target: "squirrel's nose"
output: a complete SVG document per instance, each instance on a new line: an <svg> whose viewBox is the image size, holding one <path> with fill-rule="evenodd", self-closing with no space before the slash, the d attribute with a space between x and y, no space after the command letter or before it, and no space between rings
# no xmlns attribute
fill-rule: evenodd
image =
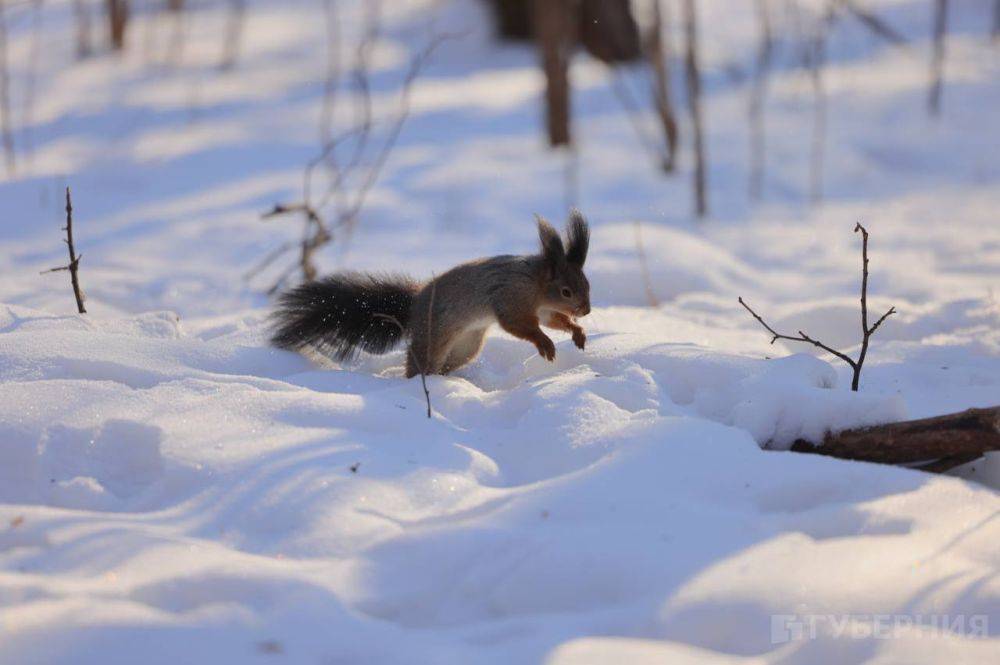
<svg viewBox="0 0 1000 665"><path fill-rule="evenodd" d="M578 316L585 316L589 314L591 310L590 303L585 303L577 308Z"/></svg>

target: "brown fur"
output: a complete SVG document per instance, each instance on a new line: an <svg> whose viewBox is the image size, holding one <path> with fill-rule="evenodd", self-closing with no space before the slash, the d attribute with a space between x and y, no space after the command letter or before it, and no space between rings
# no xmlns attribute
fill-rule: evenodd
<svg viewBox="0 0 1000 665"><path fill-rule="evenodd" d="M448 373L474 360L480 352L487 329L494 323L513 336L531 342L545 359L552 361L555 356L555 343L540 329L540 324L572 333L575 345L584 349L586 335L574 318L590 313L589 284L582 270L586 256L588 239L586 223L577 211L571 217L568 250L549 224L542 219L538 220L542 249L541 254L525 256L500 256L474 261L457 266L423 286L414 298L410 312L409 341L406 375Z"/></svg>

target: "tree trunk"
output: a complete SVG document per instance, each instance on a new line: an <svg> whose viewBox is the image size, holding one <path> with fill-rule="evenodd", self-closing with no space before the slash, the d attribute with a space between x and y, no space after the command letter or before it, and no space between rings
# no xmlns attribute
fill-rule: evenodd
<svg viewBox="0 0 1000 665"><path fill-rule="evenodd" d="M670 56L669 42L665 42L663 34L665 26L669 32L669 15L665 15L661 8L661 0L654 0L653 9L653 20L647 40L647 54L653 74L653 93L654 105L663 130L666 146L666 152L662 165L663 171L672 172L675 167L679 133L677 121L670 94L669 60Z"/></svg>
<svg viewBox="0 0 1000 665"><path fill-rule="evenodd" d="M642 51L638 26L631 11L629 0L583 0L579 5L579 33L580 41L586 50L594 57L608 64L627 62L638 60L642 55ZM535 0L542 5L552 0Z"/></svg>
<svg viewBox="0 0 1000 665"><path fill-rule="evenodd" d="M125 36L129 15L129 9L128 0L106 0L107 11L109 23L109 32L112 49L120 51L124 49Z"/></svg>
<svg viewBox="0 0 1000 665"><path fill-rule="evenodd" d="M534 25L536 38L542 58L542 64L546 79L546 124L550 144L554 147L571 144L570 121L571 113L570 100L569 62L574 41L575 7L573 0L539 0L534 3Z"/></svg>

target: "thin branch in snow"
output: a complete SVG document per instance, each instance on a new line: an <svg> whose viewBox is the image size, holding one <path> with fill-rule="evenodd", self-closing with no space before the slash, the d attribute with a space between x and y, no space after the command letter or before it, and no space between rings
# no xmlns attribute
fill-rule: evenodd
<svg viewBox="0 0 1000 665"><path fill-rule="evenodd" d="M85 314L87 311L84 305L85 296L79 282L78 267L83 255L77 255L74 245L72 207L70 188L66 187L66 218L67 224L63 230L67 233L65 241L68 247L70 262L65 266L56 267L42 272L44 274L60 271L69 271L71 278L71 282L79 314Z"/></svg>
<svg viewBox="0 0 1000 665"><path fill-rule="evenodd" d="M857 391L859 386L861 371L867 355L870 338L888 317L897 312L893 306L871 326L868 325L868 310L867 295L869 270L868 247L869 233L859 222L853 231L862 233L862 256L863 262L861 292L861 314L862 344L857 360L811 337L799 329L797 337L777 332L740 297L739 302L772 336L771 345L780 339L791 341L808 343L832 354L847 363L853 369L852 390Z"/></svg>

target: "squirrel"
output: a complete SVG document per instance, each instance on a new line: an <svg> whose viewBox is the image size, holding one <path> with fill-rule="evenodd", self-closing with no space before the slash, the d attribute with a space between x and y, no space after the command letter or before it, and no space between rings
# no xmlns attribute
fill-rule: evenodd
<svg viewBox="0 0 1000 665"><path fill-rule="evenodd" d="M407 338L409 344L405 372L407 379L420 374L447 374L473 361L481 351L488 328L495 323L511 335L533 343L541 356L551 362L555 357L555 345L539 326L570 332L575 346L585 348L586 334L576 319L590 313L590 285L583 271L589 245L589 225L580 212L573 209L568 220L565 245L556 230L540 216L536 216L541 252L530 256L501 255L463 263L423 284L403 275L345 272L300 285L282 295L274 314L272 345L294 351L313 349L342 361L354 357L360 350L383 355Z"/></svg>

